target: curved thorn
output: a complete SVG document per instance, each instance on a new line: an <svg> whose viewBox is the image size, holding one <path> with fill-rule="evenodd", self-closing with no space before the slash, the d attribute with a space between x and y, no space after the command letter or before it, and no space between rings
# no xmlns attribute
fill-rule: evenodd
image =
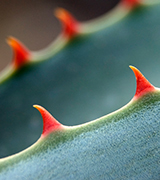
<svg viewBox="0 0 160 180"><path fill-rule="evenodd" d="M122 3L128 8L134 8L141 4L140 1L141 0L122 0Z"/></svg>
<svg viewBox="0 0 160 180"><path fill-rule="evenodd" d="M138 98L149 92L151 92L155 91L155 87L148 81L138 69L133 66L128 66L131 68L135 75L136 79L136 85L137 83L136 92L134 98Z"/></svg>
<svg viewBox="0 0 160 180"><path fill-rule="evenodd" d="M71 38L76 35L79 31L79 27L80 23L66 10L62 8L57 8L54 13L57 18L61 21L63 27L63 31L64 35L70 38Z"/></svg>
<svg viewBox="0 0 160 180"><path fill-rule="evenodd" d="M42 117L43 121L43 129L42 136L45 136L56 130L64 128L63 127L63 125L58 122L46 109L41 106L37 105L32 106L35 107L40 113Z"/></svg>
<svg viewBox="0 0 160 180"><path fill-rule="evenodd" d="M30 53L28 49L19 41L16 38L10 37L7 39L7 43L12 47L14 54L13 62L12 62L14 67L17 69L18 69L28 62L29 60Z"/></svg>

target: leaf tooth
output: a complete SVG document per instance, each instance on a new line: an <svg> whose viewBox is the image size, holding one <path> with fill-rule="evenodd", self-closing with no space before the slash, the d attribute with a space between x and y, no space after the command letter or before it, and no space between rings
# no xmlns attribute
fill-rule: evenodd
<svg viewBox="0 0 160 180"><path fill-rule="evenodd" d="M19 69L20 68L28 62L29 62L29 58L31 54L31 52L19 41L15 38L14 37L10 37L7 39L7 43L10 45L13 50L13 52L14 54L12 63L15 69Z"/></svg>
<svg viewBox="0 0 160 180"><path fill-rule="evenodd" d="M136 7L141 4L140 1L141 0L121 0L121 1L123 4L124 5L128 8L132 8L131 9Z"/></svg>
<svg viewBox="0 0 160 180"><path fill-rule="evenodd" d="M136 88L136 92L134 96L134 99L136 99L140 97L149 92L151 92L155 91L155 88L143 75L137 68L133 66L129 66L132 70L134 73L135 74L137 87Z"/></svg>
<svg viewBox="0 0 160 180"><path fill-rule="evenodd" d="M80 24L71 14L71 13L66 10L62 8L58 8L54 11L56 12L54 13L57 18L61 21L63 29L63 32L61 33L65 34L63 35L68 37L71 38L79 33L80 29Z"/></svg>
<svg viewBox="0 0 160 180"><path fill-rule="evenodd" d="M43 121L43 128L42 137L44 137L52 132L57 130L62 129L65 127L55 119L46 109L39 105L35 105L32 107L35 107L40 113L42 117Z"/></svg>

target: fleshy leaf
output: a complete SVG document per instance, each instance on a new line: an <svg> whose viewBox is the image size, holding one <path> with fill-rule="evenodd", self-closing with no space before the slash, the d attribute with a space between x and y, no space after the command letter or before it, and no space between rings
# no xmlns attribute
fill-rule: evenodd
<svg viewBox="0 0 160 180"><path fill-rule="evenodd" d="M143 179L147 180L154 179L159 179L159 171L160 169L159 164L160 154L157 150L160 146L159 140L160 136L159 130L160 126L159 120L160 118L160 92L157 88L157 91L152 93L152 97L148 94L137 100L136 103L132 101L119 110L88 123L78 126L68 127L67 130L59 131L51 131L49 138L41 138L33 145L24 151L12 156L0 160L0 180L7 179L25 179L29 177L29 179L41 179L39 180L58 179L76 180L85 179L134 179ZM40 108L41 112L45 119L48 115L48 112L38 105L36 108Z"/></svg>
<svg viewBox="0 0 160 180"><path fill-rule="evenodd" d="M101 19L93 20L95 25L104 24L105 29L101 28L101 30L83 37L81 36L67 45L67 42L55 55L56 43L46 51L51 52L48 57L42 56L46 49L39 54L44 62L33 67L29 66L24 73L22 70L18 75L13 77L6 83L1 86L0 91L0 96L1 102L0 106L1 118L1 135L0 139L2 146L5 151L1 151L1 157L13 154L27 147L36 140L41 132L41 122L30 107L34 104L38 104L47 105L57 118L61 120L62 124L71 125L76 125L84 123L120 108L122 105L126 104L133 95L134 91L134 87L131 80L132 74L128 68L128 64L134 64L140 68L146 70L143 72L149 72L154 68L154 72L148 74L150 79L154 79L154 83L159 82L159 64L160 50L159 52L160 42L158 37L160 34L159 28L160 16L160 5L142 8L127 14L123 19L120 19L110 26L105 26L109 21L124 13L128 9L122 8L120 12L115 9ZM11 141L18 145L11 148L9 144ZM63 35L59 42L65 39ZM8 136L5 135L7 131ZM24 138L19 139L20 136ZM86 21L86 26L88 25Z"/></svg>
<svg viewBox="0 0 160 180"><path fill-rule="evenodd" d="M129 83L130 79L125 70L129 63L135 64L139 63L149 69L152 67L157 67L159 54L159 40L156 35L159 34L159 6L146 10L148 8L141 8L137 11L128 14L127 18L109 28L104 29L81 41L73 41L54 57L49 57L48 61L29 71L24 73L20 78L17 76L10 81L6 86L1 86L1 100L2 108L1 113L6 108L5 115L1 114L2 123L8 115L14 124L11 128L18 124L21 130L20 121L24 126L25 117L24 106L28 108L29 105L36 101L40 104L47 103L50 107L59 109L59 114L58 118L62 120L61 116L69 119L67 121L80 119L81 123L83 119L91 119L91 116L98 113L102 114L106 114L109 107L116 104L122 105L127 98L129 89L132 89ZM160 126L160 92L158 89L154 90L139 71L133 67L131 67L136 76L138 85L137 101L132 101L122 108L110 114L91 122L78 126L66 128L68 130L58 131L62 128L50 129L55 122L56 128L61 126L46 110L39 106L36 106L39 110L46 124L44 135L51 134L45 138L41 138L31 147L15 155L0 160L0 170L1 174L0 179L26 179L26 177L32 179L72 179L76 180L83 179L151 179L159 179L159 173L160 169L159 164L160 154L158 150L160 146L159 140L160 136L159 130ZM18 109L17 118L9 112L13 108ZM70 110L69 115L64 114L65 110ZM30 111L26 111L27 115L31 115L35 121ZM20 118L19 124L14 122ZM111 100L106 104L108 97ZM19 110L22 106L24 103L23 110ZM62 108L58 107L62 102ZM108 17L102 20L107 21ZM31 120L27 117L27 122ZM151 32L151 36L147 35ZM74 113L75 117L71 117ZM78 103L77 113L76 109Z"/></svg>

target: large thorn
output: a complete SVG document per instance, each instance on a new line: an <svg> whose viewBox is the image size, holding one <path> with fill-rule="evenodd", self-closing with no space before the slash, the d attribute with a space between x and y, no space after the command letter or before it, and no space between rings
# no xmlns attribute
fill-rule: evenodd
<svg viewBox="0 0 160 180"><path fill-rule="evenodd" d="M62 8L57 8L55 11L55 16L61 21L63 28L63 34L68 37L71 38L77 34L78 34L79 30L79 27L80 23L66 10Z"/></svg>
<svg viewBox="0 0 160 180"><path fill-rule="evenodd" d="M140 0L121 0L122 3L128 8L133 8L138 6L139 4L140 6Z"/></svg>
<svg viewBox="0 0 160 180"><path fill-rule="evenodd" d="M7 40L7 42L12 48L14 53L13 62L12 60L13 66L16 68L14 69L18 69L20 68L29 61L29 57L31 53L30 52L22 43L15 38L11 37L10 36Z"/></svg>
<svg viewBox="0 0 160 180"><path fill-rule="evenodd" d="M38 105L34 105L33 107L35 107L41 114L43 121L43 129L42 136L45 136L56 130L61 129L63 129L63 125L58 122L46 109Z"/></svg>
<svg viewBox="0 0 160 180"><path fill-rule="evenodd" d="M149 92L151 92L155 91L155 87L148 81L138 69L133 66L129 66L133 71L135 75L136 79L136 85L137 83L136 92L134 98L136 98L136 99L140 97Z"/></svg>

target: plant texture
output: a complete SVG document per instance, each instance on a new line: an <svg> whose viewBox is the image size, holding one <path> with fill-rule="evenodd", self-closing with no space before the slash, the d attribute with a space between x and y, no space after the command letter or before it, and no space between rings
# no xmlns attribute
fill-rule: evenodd
<svg viewBox="0 0 160 180"><path fill-rule="evenodd" d="M11 36L7 41L13 49L14 55L12 63L3 71L0 77L1 84L0 91L1 101L2 123L8 123L8 129L2 129L3 134L1 138L3 138L11 127L16 125L15 132L20 132L12 137L13 142L22 138L22 143L21 141L14 151L19 151L19 149L23 149L31 137L28 132L30 125L34 123L40 116L33 116L33 108L29 109L33 104L40 104L51 110L59 120L59 122L45 109L39 105L33 105L41 114L43 121L43 131L41 136L38 141L28 148L23 151L0 160L0 179L160 179L159 152L159 139L160 133L159 128L160 94L160 90L149 83L137 68L130 66L135 75L137 87L135 95L129 103L121 108L120 107L126 103L134 91L134 87L131 83L131 77L128 65L132 64L148 72L154 68L154 80L159 71L158 64L158 60L160 56L159 48L160 44L159 36L160 32L159 17L160 7L159 2L153 1L152 2L139 0L122 0L113 10L103 16L88 22L78 22L70 13L63 9L57 9L55 12L56 17L62 22L62 33L58 36L56 40L45 49L35 52L30 51L20 42ZM119 108L120 109L105 116L105 114ZM95 116L102 117L90 122ZM9 146L7 141L3 146ZM7 154L13 154L12 150Z"/></svg>

